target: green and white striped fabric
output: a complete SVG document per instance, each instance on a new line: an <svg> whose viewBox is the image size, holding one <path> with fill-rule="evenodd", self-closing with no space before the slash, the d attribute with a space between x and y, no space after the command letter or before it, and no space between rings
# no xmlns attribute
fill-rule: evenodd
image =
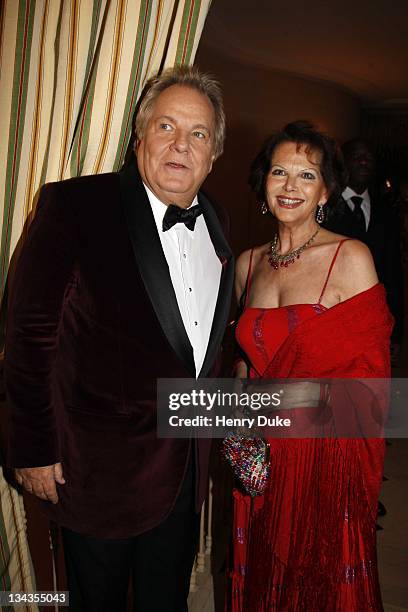
<svg viewBox="0 0 408 612"><path fill-rule="evenodd" d="M2 212L0 254L0 298L4 290L10 259L35 206L36 196L43 183L85 174L95 174L120 169L131 132L132 116L139 96L148 78L165 67L193 62L211 0L3 0L0 5L0 208ZM32 590L29 559L24 528L24 513L20 497L5 482L0 473L1 500L0 511L0 575L3 580L1 590Z"/></svg>
<svg viewBox="0 0 408 612"><path fill-rule="evenodd" d="M45 182L86 174L95 174L119 169L123 159L130 133L132 115L139 95L147 79L161 68L178 64L190 64L193 60L211 0L4 0L1 14L0 81L0 130L2 141L0 151L0 200L3 212L0 252L0 293L3 289L10 256L18 242L40 186Z"/></svg>
<svg viewBox="0 0 408 612"><path fill-rule="evenodd" d="M28 550L25 516L22 497L16 490L7 483L3 475L2 469L0 466L0 591L16 591L31 592L35 591L35 586L30 556ZM38 606L34 604L28 604L19 608L23 612L37 612ZM1 611L9 612L14 610L14 606L2 606Z"/></svg>

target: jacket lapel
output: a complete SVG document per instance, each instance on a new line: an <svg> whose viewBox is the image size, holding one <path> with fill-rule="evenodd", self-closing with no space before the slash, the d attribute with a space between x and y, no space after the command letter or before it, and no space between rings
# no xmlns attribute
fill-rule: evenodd
<svg viewBox="0 0 408 612"><path fill-rule="evenodd" d="M214 363L224 335L228 320L230 308L234 276L234 259L221 227L219 219L213 207L204 195L199 193L199 203L201 204L208 231L216 253L222 263L222 268L218 296L215 309L212 327L205 357L199 376L204 377L208 375Z"/></svg>
<svg viewBox="0 0 408 612"><path fill-rule="evenodd" d="M379 227L383 230L383 224L386 219L384 219L382 214L384 210L381 205L381 203L373 192L369 189L370 203L370 218L368 226L367 233L371 238L372 235L376 238L375 234ZM379 238L379 242L382 242L381 238Z"/></svg>
<svg viewBox="0 0 408 612"><path fill-rule="evenodd" d="M191 376L195 376L195 371L193 350L189 340L181 317L166 260L162 247L149 201L135 162L119 173L120 181L121 195L130 236L137 264L147 292L158 319L166 337L175 352L184 364Z"/></svg>

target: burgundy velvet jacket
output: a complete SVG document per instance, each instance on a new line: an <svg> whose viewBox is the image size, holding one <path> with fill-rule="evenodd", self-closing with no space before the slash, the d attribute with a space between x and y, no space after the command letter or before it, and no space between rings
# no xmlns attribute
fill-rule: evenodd
<svg viewBox="0 0 408 612"><path fill-rule="evenodd" d="M7 332L5 372L11 420L10 464L15 467L45 466L62 461L66 485L58 486L59 504L44 503L49 517L75 531L99 537L129 537L149 529L163 521L173 506L180 488L191 448L196 452L197 487L196 506L198 512L204 498L210 445L206 440L158 439L156 435L156 378L194 378L195 372L192 348L184 328L149 202L137 169L134 164L120 173L76 178L43 186L36 216L31 226L17 266L10 298ZM233 280L233 258L215 210L205 197L199 193L199 200L215 250L223 266L213 325L200 377L216 376L215 365L228 316Z"/></svg>

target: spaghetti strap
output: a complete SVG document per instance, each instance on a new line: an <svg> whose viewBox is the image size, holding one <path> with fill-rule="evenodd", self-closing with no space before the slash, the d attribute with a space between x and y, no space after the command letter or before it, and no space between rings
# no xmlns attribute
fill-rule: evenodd
<svg viewBox="0 0 408 612"><path fill-rule="evenodd" d="M349 238L345 238L340 241L333 257L327 274L326 279L324 284L319 298L318 303L320 306L322 300L329 280L332 270L340 249L342 245L345 241L350 240Z"/></svg>
<svg viewBox="0 0 408 612"><path fill-rule="evenodd" d="M245 293L244 308L246 308L248 299L249 298L251 281L252 263L254 249L252 247L250 254L250 258L248 268L246 283L245 288Z"/></svg>

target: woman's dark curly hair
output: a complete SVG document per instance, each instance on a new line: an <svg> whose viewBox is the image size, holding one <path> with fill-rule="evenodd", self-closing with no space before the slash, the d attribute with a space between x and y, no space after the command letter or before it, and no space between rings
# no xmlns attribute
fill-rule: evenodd
<svg viewBox="0 0 408 612"><path fill-rule="evenodd" d="M280 131L270 136L266 141L251 166L249 180L249 184L260 202L266 201L265 187L268 174L270 170L272 157L277 146L286 142L296 143L299 147L306 146L306 152L313 151L318 151L322 155L320 169L324 183L329 193L329 198L327 203L330 207L336 204L345 186L345 171L341 151L334 139L316 130L312 124L306 121L297 121L288 124Z"/></svg>

